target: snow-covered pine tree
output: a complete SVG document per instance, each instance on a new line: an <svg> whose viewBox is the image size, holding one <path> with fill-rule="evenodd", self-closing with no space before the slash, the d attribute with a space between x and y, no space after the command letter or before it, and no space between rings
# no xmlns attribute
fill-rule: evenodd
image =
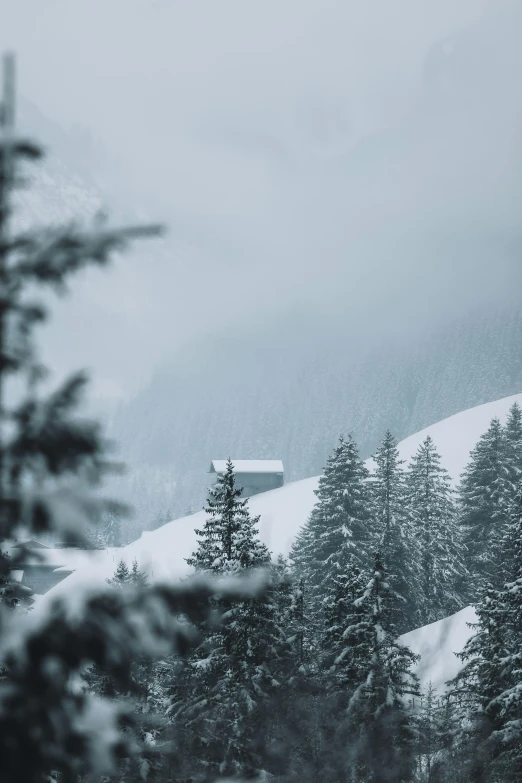
<svg viewBox="0 0 522 783"><path fill-rule="evenodd" d="M486 584L476 608L478 622L474 625L475 633L459 656L465 664L453 683L452 696L459 706L460 731L458 735L458 761L463 771L463 779L480 782L501 780L505 783L513 783L521 779L522 773L522 596L522 482L520 482L499 549L502 553L502 575L506 582L499 590Z"/></svg>
<svg viewBox="0 0 522 783"><path fill-rule="evenodd" d="M350 746L354 726L346 718L349 701L360 684L360 671L367 665L370 641L367 628L364 621L367 607L356 602L368 583L368 571L361 572L350 557L348 567L344 573L335 573L327 586L323 605L324 621L319 647L317 680L324 695L319 704L322 713L319 727L321 750L320 762L326 777L333 779L344 779L348 773L346 749Z"/></svg>
<svg viewBox="0 0 522 783"><path fill-rule="evenodd" d="M140 587L144 587L148 585L148 580L146 574L142 571L139 568L137 560L135 559L132 564L132 568L129 577L129 582L134 586Z"/></svg>
<svg viewBox="0 0 522 783"><path fill-rule="evenodd" d="M256 527L260 517L251 518L248 509L248 501L241 499L242 489L237 487L235 481L234 466L229 458L225 473L219 475L215 485L209 489L206 510L207 516L203 528L195 531L199 538L198 548L186 562L197 570L221 575L239 570L266 566L270 560L269 552L257 537Z"/></svg>
<svg viewBox="0 0 522 783"><path fill-rule="evenodd" d="M522 478L522 411L519 405L515 402L510 409L504 430L505 440L505 452L507 480L507 507L510 508L513 502Z"/></svg>
<svg viewBox="0 0 522 783"><path fill-rule="evenodd" d="M346 439L342 437L328 460L316 491L317 502L303 529L297 538L291 552L291 557L297 577L303 579L310 596L310 607L316 615L311 617L311 629L316 634L324 624L323 605L335 603L338 592L337 577L350 581L350 571L356 568L363 569L367 566L372 543L376 538L375 531L371 529L370 505L367 483L368 471L359 457L357 447L352 437L348 435Z"/></svg>
<svg viewBox="0 0 522 783"><path fill-rule="evenodd" d="M497 726L498 756L495 765L502 780L511 783L522 779L522 481L519 481L519 488L513 504L505 537L504 550L506 559L504 563L506 583L497 596L497 613L503 639L503 656L499 663L498 682L500 693L487 707L487 711L499 716L500 726Z"/></svg>
<svg viewBox="0 0 522 783"><path fill-rule="evenodd" d="M461 705L462 729L460 739L462 760L469 780L501 780L510 783L520 780L522 775L522 498L522 481L519 486L504 533L502 545L504 585L498 590L487 584L476 607L477 621L474 627L476 632L459 655L465 665L453 683L453 691Z"/></svg>
<svg viewBox="0 0 522 783"><path fill-rule="evenodd" d="M430 680L425 691L420 694L420 707L418 713L418 743L417 748L418 760L417 773L416 777L423 783L430 783L433 779L433 769L436 757L439 749L438 745L437 726L437 693Z"/></svg>
<svg viewBox="0 0 522 783"><path fill-rule="evenodd" d="M400 459L396 439L388 430L374 456L376 468L371 477L370 485L372 510L372 518L377 526L379 537L379 545L387 554L388 579L399 599L394 605L395 616L393 620L399 634L412 629L418 620L417 603L420 584L420 555L412 517L407 510L405 472L401 467L405 462Z"/></svg>
<svg viewBox="0 0 522 783"><path fill-rule="evenodd" d="M417 600L418 614L417 625L425 625L458 611L466 604L462 594L465 572L463 549L457 515L448 473L440 464L440 458L431 436L427 436L414 455L406 475L407 501L410 528L414 534L419 555L420 587Z"/></svg>
<svg viewBox="0 0 522 783"><path fill-rule="evenodd" d="M129 584L130 580L130 573L127 565L124 560L120 560L115 570L114 574L112 578L107 580L108 583L119 587Z"/></svg>
<svg viewBox="0 0 522 783"><path fill-rule="evenodd" d="M201 775L203 770L223 775L247 775L260 770L267 757L266 743L274 739L270 733L270 705L284 678L290 675L290 648L284 623L285 611L278 569L270 566L270 552L259 540L256 527L259 519L250 517L247 500L241 500L241 490L236 488L233 466L229 459L225 472L210 491L206 509L208 516L202 529L197 531L199 537L198 548L187 562L197 570L219 576L248 574L254 569L265 568L270 583L262 596L235 606L220 599L216 602L225 617L220 627L203 627L204 638L187 665L173 695L172 717L189 754L185 763L190 775Z"/></svg>
<svg viewBox="0 0 522 783"><path fill-rule="evenodd" d="M501 772L501 779L507 783L514 783L522 779L522 625L522 575L513 583L507 584L506 597L508 601L507 610L510 634L507 654L503 661L502 680L507 681L505 689L488 708L500 711L501 726L497 731L496 738L499 744L498 755L495 765Z"/></svg>
<svg viewBox="0 0 522 783"><path fill-rule="evenodd" d="M352 633L357 634L362 655L358 656L355 678L358 683L351 696L346 713L347 725L351 732L346 739L346 762L348 766L345 779L375 783L396 783L413 780L415 771L416 719L410 704L411 699L420 693L417 677L412 673L412 666L419 658L396 640L396 632L390 620L391 606L396 599L386 579L381 555L376 553L370 578L363 592L356 600L356 606L364 610Z"/></svg>
<svg viewBox="0 0 522 783"><path fill-rule="evenodd" d="M499 547L500 555L499 559L502 564L502 579L505 586L505 582L515 582L520 575L519 570L522 559L522 476L519 480L518 486L510 505L507 522Z"/></svg>
<svg viewBox="0 0 522 783"><path fill-rule="evenodd" d="M502 728L501 709L497 699L507 686L505 667L503 661L507 655L506 608L499 592L486 585L481 599L476 606L477 621L473 626L476 632L466 644L464 650L457 656L464 662L464 666L452 683L452 697L457 700L460 718L459 750L460 761L465 769L465 778L478 783L490 779L495 757L498 756L499 744L495 738L495 733Z"/></svg>
<svg viewBox="0 0 522 783"><path fill-rule="evenodd" d="M122 704L133 705L134 729L142 743L143 752L139 756L127 758L121 762L120 769L121 779L128 783L139 783L143 778L144 769L148 772L147 779L155 780L154 773L162 769L162 764L153 748L165 733L165 710L168 704L167 680L174 667L173 662L166 666L164 662L152 661L149 656L136 656L131 663L129 677L123 690L107 668L97 665L90 667L82 676L91 693L109 698ZM106 580L112 587L123 588L128 587L140 589L147 587L147 577L138 569L138 563L134 559L131 571L124 561L120 560L111 579Z"/></svg>
<svg viewBox="0 0 522 783"><path fill-rule="evenodd" d="M283 691L281 675L287 673L289 645L278 615L274 591L270 588L263 598L245 604L244 611L226 615L221 629L212 629L178 676L172 695L171 717L173 721L184 771L190 777L201 779L207 776L247 776L272 772L271 763L280 768L280 751L277 760L273 752L280 739L273 733L281 706L279 698Z"/></svg>
<svg viewBox="0 0 522 783"><path fill-rule="evenodd" d="M292 545L289 558L293 583L301 585L301 608L308 621L303 623L301 640L303 653L306 658L306 651L316 649L319 636L319 629L322 616L310 578L308 567L310 560L314 533L310 516L297 534Z"/></svg>
<svg viewBox="0 0 522 783"><path fill-rule="evenodd" d="M325 687L330 693L339 695L337 702L341 705L341 709L346 709L347 702L357 685L357 668L361 653L365 659L367 638L360 635L361 627L360 620L366 609L356 602L368 583L368 572L363 572L355 565L345 574L334 575L329 591L328 600L325 604L325 627L321 641L322 655L322 666L324 674Z"/></svg>
<svg viewBox="0 0 522 783"><path fill-rule="evenodd" d="M438 698L435 710L435 720L434 724L435 730L437 751L434 758L427 783L460 783L462 770L460 749L458 741L459 731L459 712L455 697L450 691L445 693Z"/></svg>
<svg viewBox="0 0 522 783"><path fill-rule="evenodd" d="M450 692L439 695L430 682L420 699L416 699L417 727L417 763L415 779L415 783L461 783L461 766L457 739L459 731L459 720L455 697Z"/></svg>
<svg viewBox="0 0 522 783"><path fill-rule="evenodd" d="M298 680L302 681L306 676L309 663L310 651L305 645L306 636L305 631L308 621L307 614L306 589L302 580L295 580L292 569L288 560L285 556L279 555L271 567L273 583L275 588L275 598L278 608L278 615L284 628L288 647L287 665L288 679L294 682Z"/></svg>
<svg viewBox="0 0 522 783"><path fill-rule="evenodd" d="M273 567L275 571L276 597L282 626L285 630L287 647L278 645L285 653L278 653L281 663L279 680L280 684L270 708L270 725L273 742L270 755L270 769L274 775L284 779L297 778L305 780L316 780L326 773L322 734L324 727L324 719L327 712L327 701L324 689L324 677L321 681L317 675L317 649L310 645L307 589L303 579L296 578L287 560L280 555Z"/></svg>
<svg viewBox="0 0 522 783"><path fill-rule="evenodd" d="M473 597L477 597L486 583L499 587L502 573L500 566L500 542L504 534L509 508L509 476L505 434L498 418L494 418L487 431L480 439L471 453L471 458L461 478L459 489L460 513L460 524L462 529L466 555L466 565L472 576L472 582L475 592ZM517 415L513 414L511 427L514 433L514 423Z"/></svg>

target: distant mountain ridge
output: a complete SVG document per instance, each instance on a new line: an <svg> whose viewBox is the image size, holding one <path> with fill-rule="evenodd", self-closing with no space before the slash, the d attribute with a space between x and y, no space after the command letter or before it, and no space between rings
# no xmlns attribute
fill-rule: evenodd
<svg viewBox="0 0 522 783"><path fill-rule="evenodd" d="M292 341L278 343L277 331L258 341L248 339L212 346L192 358L192 366L159 373L141 394L121 407L114 420L111 434L122 444L122 454L131 471L118 490L137 507L134 535L153 521L154 515L169 510L173 517L202 507L208 480L206 473L209 460L235 455L244 459L283 459L286 482L318 474L340 433L354 432L364 458L370 455L388 427L400 440L434 422L474 406L522 391L522 313L514 306L486 314L476 312L417 342L416 348L387 345L357 357L337 334L324 334L306 350L292 354Z"/></svg>

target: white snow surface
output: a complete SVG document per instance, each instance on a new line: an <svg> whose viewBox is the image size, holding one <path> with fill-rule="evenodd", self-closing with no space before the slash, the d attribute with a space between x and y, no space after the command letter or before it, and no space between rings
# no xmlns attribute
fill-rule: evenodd
<svg viewBox="0 0 522 783"><path fill-rule="evenodd" d="M430 682L440 695L445 689L445 684L456 676L462 666L462 662L455 654L462 651L469 638L473 635L474 631L468 624L476 623L476 614L473 607L469 606L444 619L406 633L400 638L401 642L421 657L415 669L424 689Z"/></svg>
<svg viewBox="0 0 522 783"><path fill-rule="evenodd" d="M231 459L235 473L283 473L284 471L282 460L239 460ZM210 472L222 473L226 472L227 466L227 460L212 460L211 466L214 470Z"/></svg>
<svg viewBox="0 0 522 783"><path fill-rule="evenodd" d="M143 533L139 539L104 559L99 558L82 566L38 600L38 604L45 604L55 596L68 596L79 591L81 587L91 590L96 583L102 584L113 575L117 559L124 559L129 566L136 559L140 568L147 572L152 581L178 579L190 572L185 560L195 550L197 543L196 529L201 529L205 519L204 510L188 516L177 519L153 531ZM442 464L449 472L455 486L468 461L470 453L481 435L486 431L492 418L497 417L504 421L510 408L515 401L522 405L522 393L481 405L457 414L428 427L405 439L398 445L401 459L409 461L425 438L431 436L442 458ZM318 485L318 476L287 484L283 487L256 495L249 499L249 506L253 515L260 516L259 529L260 537L273 553L288 554L296 535L313 508L316 498L314 491ZM451 617L413 631L402 637L411 649L422 656L417 670L423 685L430 680L439 689L458 672L461 663L454 653L461 651L466 641L472 634L466 623L475 621L473 607L467 607ZM370 471L374 464L370 458L366 463Z"/></svg>

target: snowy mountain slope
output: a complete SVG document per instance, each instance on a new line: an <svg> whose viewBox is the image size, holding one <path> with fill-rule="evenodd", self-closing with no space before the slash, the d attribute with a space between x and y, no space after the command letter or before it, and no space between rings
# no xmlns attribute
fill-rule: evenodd
<svg viewBox="0 0 522 783"><path fill-rule="evenodd" d="M392 338L369 351L365 344L355 351L348 331L321 324L320 320L278 323L261 338L250 334L220 341L211 333L203 344L177 357L172 366L166 365L134 399L122 405L115 417L110 436L121 445L120 457L130 468L111 491L134 506L137 516L125 528L126 542L137 538L143 530L156 528L168 509L171 518L185 515L188 508L200 509L204 501L207 479L204 466L213 458L234 454L246 459L282 458L287 482L317 475L339 433L352 431L365 458L371 454L388 427L400 439L460 411L519 392L522 388L522 360L518 347L522 340L522 316L519 306L462 315L458 321L451 321L430 337L418 335L418 344L407 346ZM209 394L208 378L212 376L212 390Z"/></svg>
<svg viewBox="0 0 522 783"><path fill-rule="evenodd" d="M427 435L431 435L442 456L442 464L450 471L454 484L467 463L470 451L495 415L504 420L512 404L516 401L522 404L522 393L473 408L450 417L420 431L398 444L401 458L409 460ZM130 565L135 558L153 580L183 577L189 570L185 560L195 548L197 538L194 530L202 526L206 512L201 511L191 515L177 519L151 532L143 533L140 538L119 551L119 555ZM318 476L290 483L281 488L254 496L249 501L251 512L260 516L259 532L261 538L274 554L280 553L287 554L298 531L309 515L314 505ZM45 598L74 589L75 585L92 583L112 576L114 569L112 561L104 561L104 565L93 564L82 568L51 590ZM367 460L370 470L372 460Z"/></svg>
<svg viewBox="0 0 522 783"><path fill-rule="evenodd" d="M416 672L424 689L430 682L437 689L438 693L443 692L445 683L455 677L461 667L461 662L457 657L455 653L462 651L467 641L473 635L473 630L467 624L476 622L476 615L473 607L468 606L451 616L409 632L401 636L401 641L415 653L421 656L420 660L416 668Z"/></svg>
<svg viewBox="0 0 522 783"><path fill-rule="evenodd" d="M498 417L502 422L506 419L509 410L515 401L522 405L522 394L516 394L488 403L483 404L458 413L421 430L400 442L399 451L402 459L409 460L414 454L419 446L428 435L432 437L438 450L441 454L443 467L449 472L453 485L457 484L461 474L468 461L470 452L482 434L487 430L492 418ZM367 465L371 468L372 461L368 460Z"/></svg>

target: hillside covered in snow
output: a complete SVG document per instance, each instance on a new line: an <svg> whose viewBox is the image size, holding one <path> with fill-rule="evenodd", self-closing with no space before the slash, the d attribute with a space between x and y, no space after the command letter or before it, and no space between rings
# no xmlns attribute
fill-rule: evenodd
<svg viewBox="0 0 522 783"><path fill-rule="evenodd" d="M461 663L455 653L462 651L466 643L473 633L473 629L469 626L477 621L473 607L469 606L446 618L406 633L401 637L401 641L416 654L421 656L416 668L416 672L424 689L430 684L439 693L443 692L446 683L457 675L461 667Z"/></svg>
<svg viewBox="0 0 522 783"><path fill-rule="evenodd" d="M442 464L449 473L455 486L468 460L470 452L493 418L505 419L509 409L515 401L522 405L522 393L469 409L429 426L400 442L399 449L401 459L409 461L428 434L432 437L442 458ZM122 559L130 565L135 558L152 579L168 579L186 576L190 570L185 562L196 546L196 529L201 527L205 518L205 511L200 512L176 519L151 532L146 532L137 540L119 550ZM288 554L295 536L309 515L315 503L314 491L317 487L318 476L289 483L280 488L259 494L249 499L251 514L260 516L259 531L262 540L274 554ZM103 579L112 575L112 563L105 568L82 568L58 586L56 591L69 590L77 582L93 578ZM366 463L371 470L372 462L370 458Z"/></svg>
<svg viewBox="0 0 522 783"><path fill-rule="evenodd" d="M135 559L153 581L184 577L190 570L185 561L197 547L195 529L202 527L206 512L201 512L177 519L151 532L146 532L136 541L113 553L112 558L99 559L91 564L83 566L39 600L45 603L53 597L102 582L113 575L116 562L121 558L130 566ZM493 418L497 417L504 421L510 408L515 401L522 405L522 393L466 410L430 426L403 440L399 445L400 458L409 462L423 440L430 434L441 454L443 466L449 471L454 486L468 461L470 452ZM304 480L292 482L281 488L260 494L249 499L250 512L260 517L259 527L260 537L274 554L288 554L294 538L314 507L318 476ZM422 655L417 671L423 683L430 681L439 689L458 672L459 662L454 653L460 651L472 632L468 625L475 617L473 609L469 607L450 617L406 634L403 639L413 651ZM372 470L372 459L366 464Z"/></svg>

